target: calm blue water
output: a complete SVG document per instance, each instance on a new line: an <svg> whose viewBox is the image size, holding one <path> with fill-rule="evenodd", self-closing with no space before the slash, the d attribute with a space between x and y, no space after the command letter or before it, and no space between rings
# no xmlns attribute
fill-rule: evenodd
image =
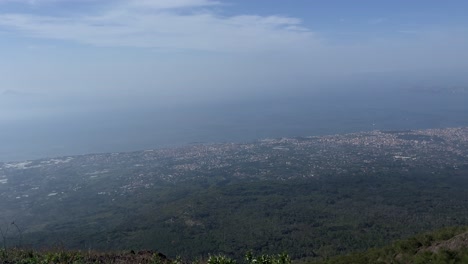
<svg viewBox="0 0 468 264"><path fill-rule="evenodd" d="M7 161L90 153L128 151L182 145L197 142L227 142L252 141L260 138L320 135L372 130L417 129L468 126L468 94L437 93L402 90L378 91L334 91L309 93L257 99L237 102L189 106L178 108L139 107L137 108L95 112L91 114L72 115L54 120L38 120L31 122L15 122L2 125L0 133L0 161Z"/></svg>

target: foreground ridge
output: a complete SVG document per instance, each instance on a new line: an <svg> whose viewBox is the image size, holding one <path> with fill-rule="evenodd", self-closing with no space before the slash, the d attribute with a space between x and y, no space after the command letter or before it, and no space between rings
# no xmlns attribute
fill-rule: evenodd
<svg viewBox="0 0 468 264"><path fill-rule="evenodd" d="M396 263L406 264L415 263L468 263L468 227L451 227L433 232L421 234L411 238L398 241L386 247L373 249L364 252L334 257L325 260L310 262L314 264L354 264L377 263L385 264ZM204 259L200 258L195 260L184 260L180 256L172 260L167 258L164 254L151 251L102 252L92 251L85 252L60 250L50 251L39 251L16 249L0 250L0 257L3 264L27 263L31 264L42 263L74 263L78 264L97 263L134 263L177 264L189 263L198 264L234 264L238 262L248 264L291 264L292 262L288 254L284 253L276 255L262 255L256 256L248 251L243 261L236 261L224 255L211 255Z"/></svg>
<svg viewBox="0 0 468 264"><path fill-rule="evenodd" d="M382 264L399 263L403 264L432 263L438 263L442 264L451 263L468 263L468 227L453 227L443 229L438 231L422 234L408 239L395 242L391 245L381 248L373 249L360 253L354 253L349 255L336 257L324 261L314 262L316 264L334 264L367 263L371 264L378 263Z"/></svg>
<svg viewBox="0 0 468 264"><path fill-rule="evenodd" d="M128 263L151 264L206 264L236 264L237 261L224 255L211 255L204 259L200 258L195 260L182 260L181 256L173 260L167 258L164 254L151 251L140 251L136 252L132 250L124 252L102 252L90 251L88 252L60 250L62 251L39 251L16 249L0 250L0 263L8 264L25 263L31 264L54 263L66 263L83 264L92 263L111 264ZM288 254L284 253L275 255L263 255L255 256L250 251L246 253L243 264L291 264L292 262Z"/></svg>

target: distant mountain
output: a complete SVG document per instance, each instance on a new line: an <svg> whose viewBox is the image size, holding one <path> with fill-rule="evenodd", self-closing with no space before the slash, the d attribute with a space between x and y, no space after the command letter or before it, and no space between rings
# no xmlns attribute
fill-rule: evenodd
<svg viewBox="0 0 468 264"><path fill-rule="evenodd" d="M23 93L16 90L6 89L8 90L4 90L1 94L3 96L20 96L24 95Z"/></svg>
<svg viewBox="0 0 468 264"><path fill-rule="evenodd" d="M468 86L441 86L424 86L422 87L415 87L409 90L420 92L431 93L441 93L460 94L468 94Z"/></svg>

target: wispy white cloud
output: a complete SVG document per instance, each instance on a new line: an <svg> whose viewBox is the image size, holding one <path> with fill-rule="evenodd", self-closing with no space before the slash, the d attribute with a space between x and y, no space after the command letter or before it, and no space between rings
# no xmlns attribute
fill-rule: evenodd
<svg viewBox="0 0 468 264"><path fill-rule="evenodd" d="M368 23L372 25L382 24L383 23L387 21L387 19L383 17L378 17L380 18L375 18L368 20Z"/></svg>
<svg viewBox="0 0 468 264"><path fill-rule="evenodd" d="M221 51L243 51L283 49L288 47L292 49L318 42L318 38L309 30L303 26L300 20L296 18L280 16L259 16L253 15L221 16L214 12L210 7L220 5L218 1L202 0L161 0L157 1L143 0L132 0L115 3L100 13L95 15L83 14L77 14L72 17L48 16L23 13L8 13L0 14L0 28L5 28L30 37L63 40L98 46L117 46L140 47L162 49ZM180 13L178 9L186 9Z"/></svg>
<svg viewBox="0 0 468 264"><path fill-rule="evenodd" d="M219 5L221 4L220 2L211 0L156 0L158 1L152 0L130 0L126 3L134 7L138 7L158 9L173 9L180 8L199 7L203 7Z"/></svg>
<svg viewBox="0 0 468 264"><path fill-rule="evenodd" d="M337 37L326 33L320 34L307 28L297 17L248 15L244 13L228 16L218 12L230 7L223 2L206 0L124 0L37 0L38 8L25 8L23 13L0 12L0 32L5 28L9 33L2 36L16 35L11 39L12 45L5 45L0 63L0 72L3 84L18 90L45 90L55 95L63 92L63 97L87 93L92 97L108 98L112 96L128 99L127 92L147 98L151 93L162 102L179 101L186 97L190 100L221 97L232 98L238 95L268 92L296 87L309 87L324 80L334 80L364 72L449 71L468 68L468 31L445 28L436 31L419 27L412 28L417 34L404 34L392 28L389 35L382 29L356 34L350 37ZM68 1L80 2L85 1L98 5L94 10L87 5L85 11L70 11ZM143 48L136 52L125 49L88 49L94 47L130 47ZM77 43L89 46L84 49L62 45L62 41ZM206 52L146 52L155 51L210 51ZM60 41L30 41L30 38ZM48 7L62 6L49 13ZM27 37L18 41L18 34ZM29 55L20 56L25 50ZM350 33L349 29L338 33Z"/></svg>
<svg viewBox="0 0 468 264"><path fill-rule="evenodd" d="M101 2L125 3L130 5L143 7L150 8L165 9L182 8L202 6L208 6L219 5L220 2L213 0L111 0L49 0L0 0L0 4L16 3L19 4L33 4L37 5L53 3L68 3L72 2L79 3L88 3L93 2L97 3Z"/></svg>
<svg viewBox="0 0 468 264"><path fill-rule="evenodd" d="M398 33L404 34L408 34L413 35L422 33L420 32L422 31L414 30L409 30L405 29L403 30L397 30Z"/></svg>
<svg viewBox="0 0 468 264"><path fill-rule="evenodd" d="M55 3L66 2L95 2L98 0L70 0L66 1L62 0L0 0L0 5L3 4L21 4L39 6L45 4Z"/></svg>

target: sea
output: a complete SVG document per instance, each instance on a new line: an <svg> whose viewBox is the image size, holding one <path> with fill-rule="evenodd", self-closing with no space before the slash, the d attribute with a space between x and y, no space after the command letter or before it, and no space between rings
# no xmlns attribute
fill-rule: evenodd
<svg viewBox="0 0 468 264"><path fill-rule="evenodd" d="M176 106L147 105L69 115L47 119L42 117L34 120L0 123L0 162L4 162L95 153L121 152L173 147L195 144L233 142L249 142L266 138L314 136L376 130L406 130L468 126L468 90L460 89L435 89L429 88L379 89L375 88L306 92L285 92L279 95L250 98L219 102L209 102Z"/></svg>

